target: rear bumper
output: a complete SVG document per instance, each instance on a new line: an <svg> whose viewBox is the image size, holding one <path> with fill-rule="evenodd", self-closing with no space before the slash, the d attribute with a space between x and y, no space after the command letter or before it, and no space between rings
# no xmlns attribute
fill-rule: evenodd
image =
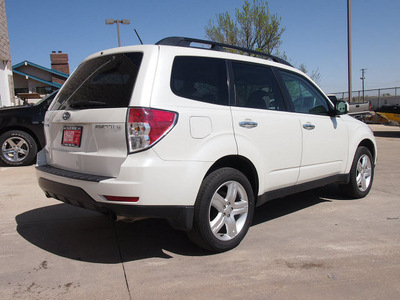
<svg viewBox="0 0 400 300"><path fill-rule="evenodd" d="M103 165L101 157L96 163L102 167L104 172L89 172L90 168L78 159L66 166L51 163L50 156L45 149L38 153L36 172L37 177L63 184L80 188L90 196L95 202L108 204L111 202L106 199L104 195L120 197L137 197L141 200L136 203L117 202L112 204L126 205L159 206L194 206L200 185L212 162L196 161L166 161L161 159L152 149L127 156L125 160L119 167L119 171L113 175L109 174L107 165Z"/></svg>
<svg viewBox="0 0 400 300"><path fill-rule="evenodd" d="M123 216L131 218L157 218L166 219L171 225L173 227L180 230L188 231L192 228L194 211L194 207L180 205L176 206L164 205L153 205L149 206L139 205L127 205L99 202L95 201L92 197L81 188L79 187L57 182L41 177L39 176L38 183L45 193L47 197L51 197L66 203L83 208L97 211L103 213L108 214L112 213L118 216Z"/></svg>

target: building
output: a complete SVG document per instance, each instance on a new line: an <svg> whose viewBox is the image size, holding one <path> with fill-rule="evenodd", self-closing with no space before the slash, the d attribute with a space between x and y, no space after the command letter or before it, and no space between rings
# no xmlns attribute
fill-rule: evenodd
<svg viewBox="0 0 400 300"><path fill-rule="evenodd" d="M40 98L60 88L69 76L69 71L68 54L62 53L61 51L50 53L51 65L51 69L47 68L26 60L14 65L12 69L14 76L14 82L15 94L19 97L23 99Z"/></svg>
<svg viewBox="0 0 400 300"><path fill-rule="evenodd" d="M0 0L0 106L8 106L14 103L14 92L13 77L11 63L11 58L9 40L7 21L6 13L5 0Z"/></svg>

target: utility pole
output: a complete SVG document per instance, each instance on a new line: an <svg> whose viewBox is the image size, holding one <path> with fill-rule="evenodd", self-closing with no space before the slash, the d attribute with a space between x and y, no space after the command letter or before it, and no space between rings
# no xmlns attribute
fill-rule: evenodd
<svg viewBox="0 0 400 300"><path fill-rule="evenodd" d="M363 103L365 100L365 96L364 92L365 88L364 84L365 78L365 74L367 69L365 68L364 68L360 70L362 73L362 75L360 79L362 80L362 91Z"/></svg>
<svg viewBox="0 0 400 300"><path fill-rule="evenodd" d="M351 0L347 0L347 22L348 42L348 85L349 103L350 103L352 99L352 66L351 47Z"/></svg>

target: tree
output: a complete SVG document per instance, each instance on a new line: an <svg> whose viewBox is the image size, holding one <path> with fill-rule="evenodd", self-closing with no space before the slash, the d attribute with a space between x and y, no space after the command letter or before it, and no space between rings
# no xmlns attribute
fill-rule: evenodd
<svg viewBox="0 0 400 300"><path fill-rule="evenodd" d="M321 80L321 75L318 68L314 70L313 70L310 75L309 75L312 80L318 84L320 84ZM305 65L303 63L297 68L302 72L307 74L308 72L308 71Z"/></svg>
<svg viewBox="0 0 400 300"><path fill-rule="evenodd" d="M312 78L314 82L315 81L318 85L321 84L321 75L319 71L319 68L318 68L314 70L313 70L310 76L311 80Z"/></svg>
<svg viewBox="0 0 400 300"><path fill-rule="evenodd" d="M209 24L205 28L207 38L214 41L233 45L274 55L287 60L286 52L281 53L279 50L280 45L282 44L281 37L285 30L281 25L281 19L277 14L273 15L269 12L268 1L264 2L260 0L253 0L252 4L246 0L241 9L236 9L234 20L228 12L217 14L215 20L209 20ZM310 77L319 85L321 77L318 69L311 71ZM305 73L308 73L306 66L302 63L298 68Z"/></svg>
<svg viewBox="0 0 400 300"><path fill-rule="evenodd" d="M268 3L260 0L253 0L252 6L249 1L245 1L241 10L235 9L235 17L234 21L228 12L222 13L216 15L216 20L210 20L208 25L205 29L207 38L218 42L225 43L263 52L270 54L274 53L279 54L279 47L281 44L281 37L286 28L281 27L281 19L277 14L273 15L269 12Z"/></svg>

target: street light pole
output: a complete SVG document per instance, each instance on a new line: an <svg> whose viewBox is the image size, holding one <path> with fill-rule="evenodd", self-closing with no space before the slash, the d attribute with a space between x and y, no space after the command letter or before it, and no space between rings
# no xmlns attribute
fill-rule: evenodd
<svg viewBox="0 0 400 300"><path fill-rule="evenodd" d="M117 19L117 23L116 21L117 25L117 29L118 37L118 44L120 48L121 46L120 31L119 25L120 23Z"/></svg>
<svg viewBox="0 0 400 300"><path fill-rule="evenodd" d="M348 41L348 85L349 103L350 103L352 99L352 66L351 47L351 0L347 0L347 21Z"/></svg>
<svg viewBox="0 0 400 300"><path fill-rule="evenodd" d="M119 24L121 23L122 24L128 25L130 24L130 20L128 19L117 20L111 19L106 19L106 23L107 25L111 25L115 23L117 24L117 28L118 42L118 46L121 47L120 30Z"/></svg>

